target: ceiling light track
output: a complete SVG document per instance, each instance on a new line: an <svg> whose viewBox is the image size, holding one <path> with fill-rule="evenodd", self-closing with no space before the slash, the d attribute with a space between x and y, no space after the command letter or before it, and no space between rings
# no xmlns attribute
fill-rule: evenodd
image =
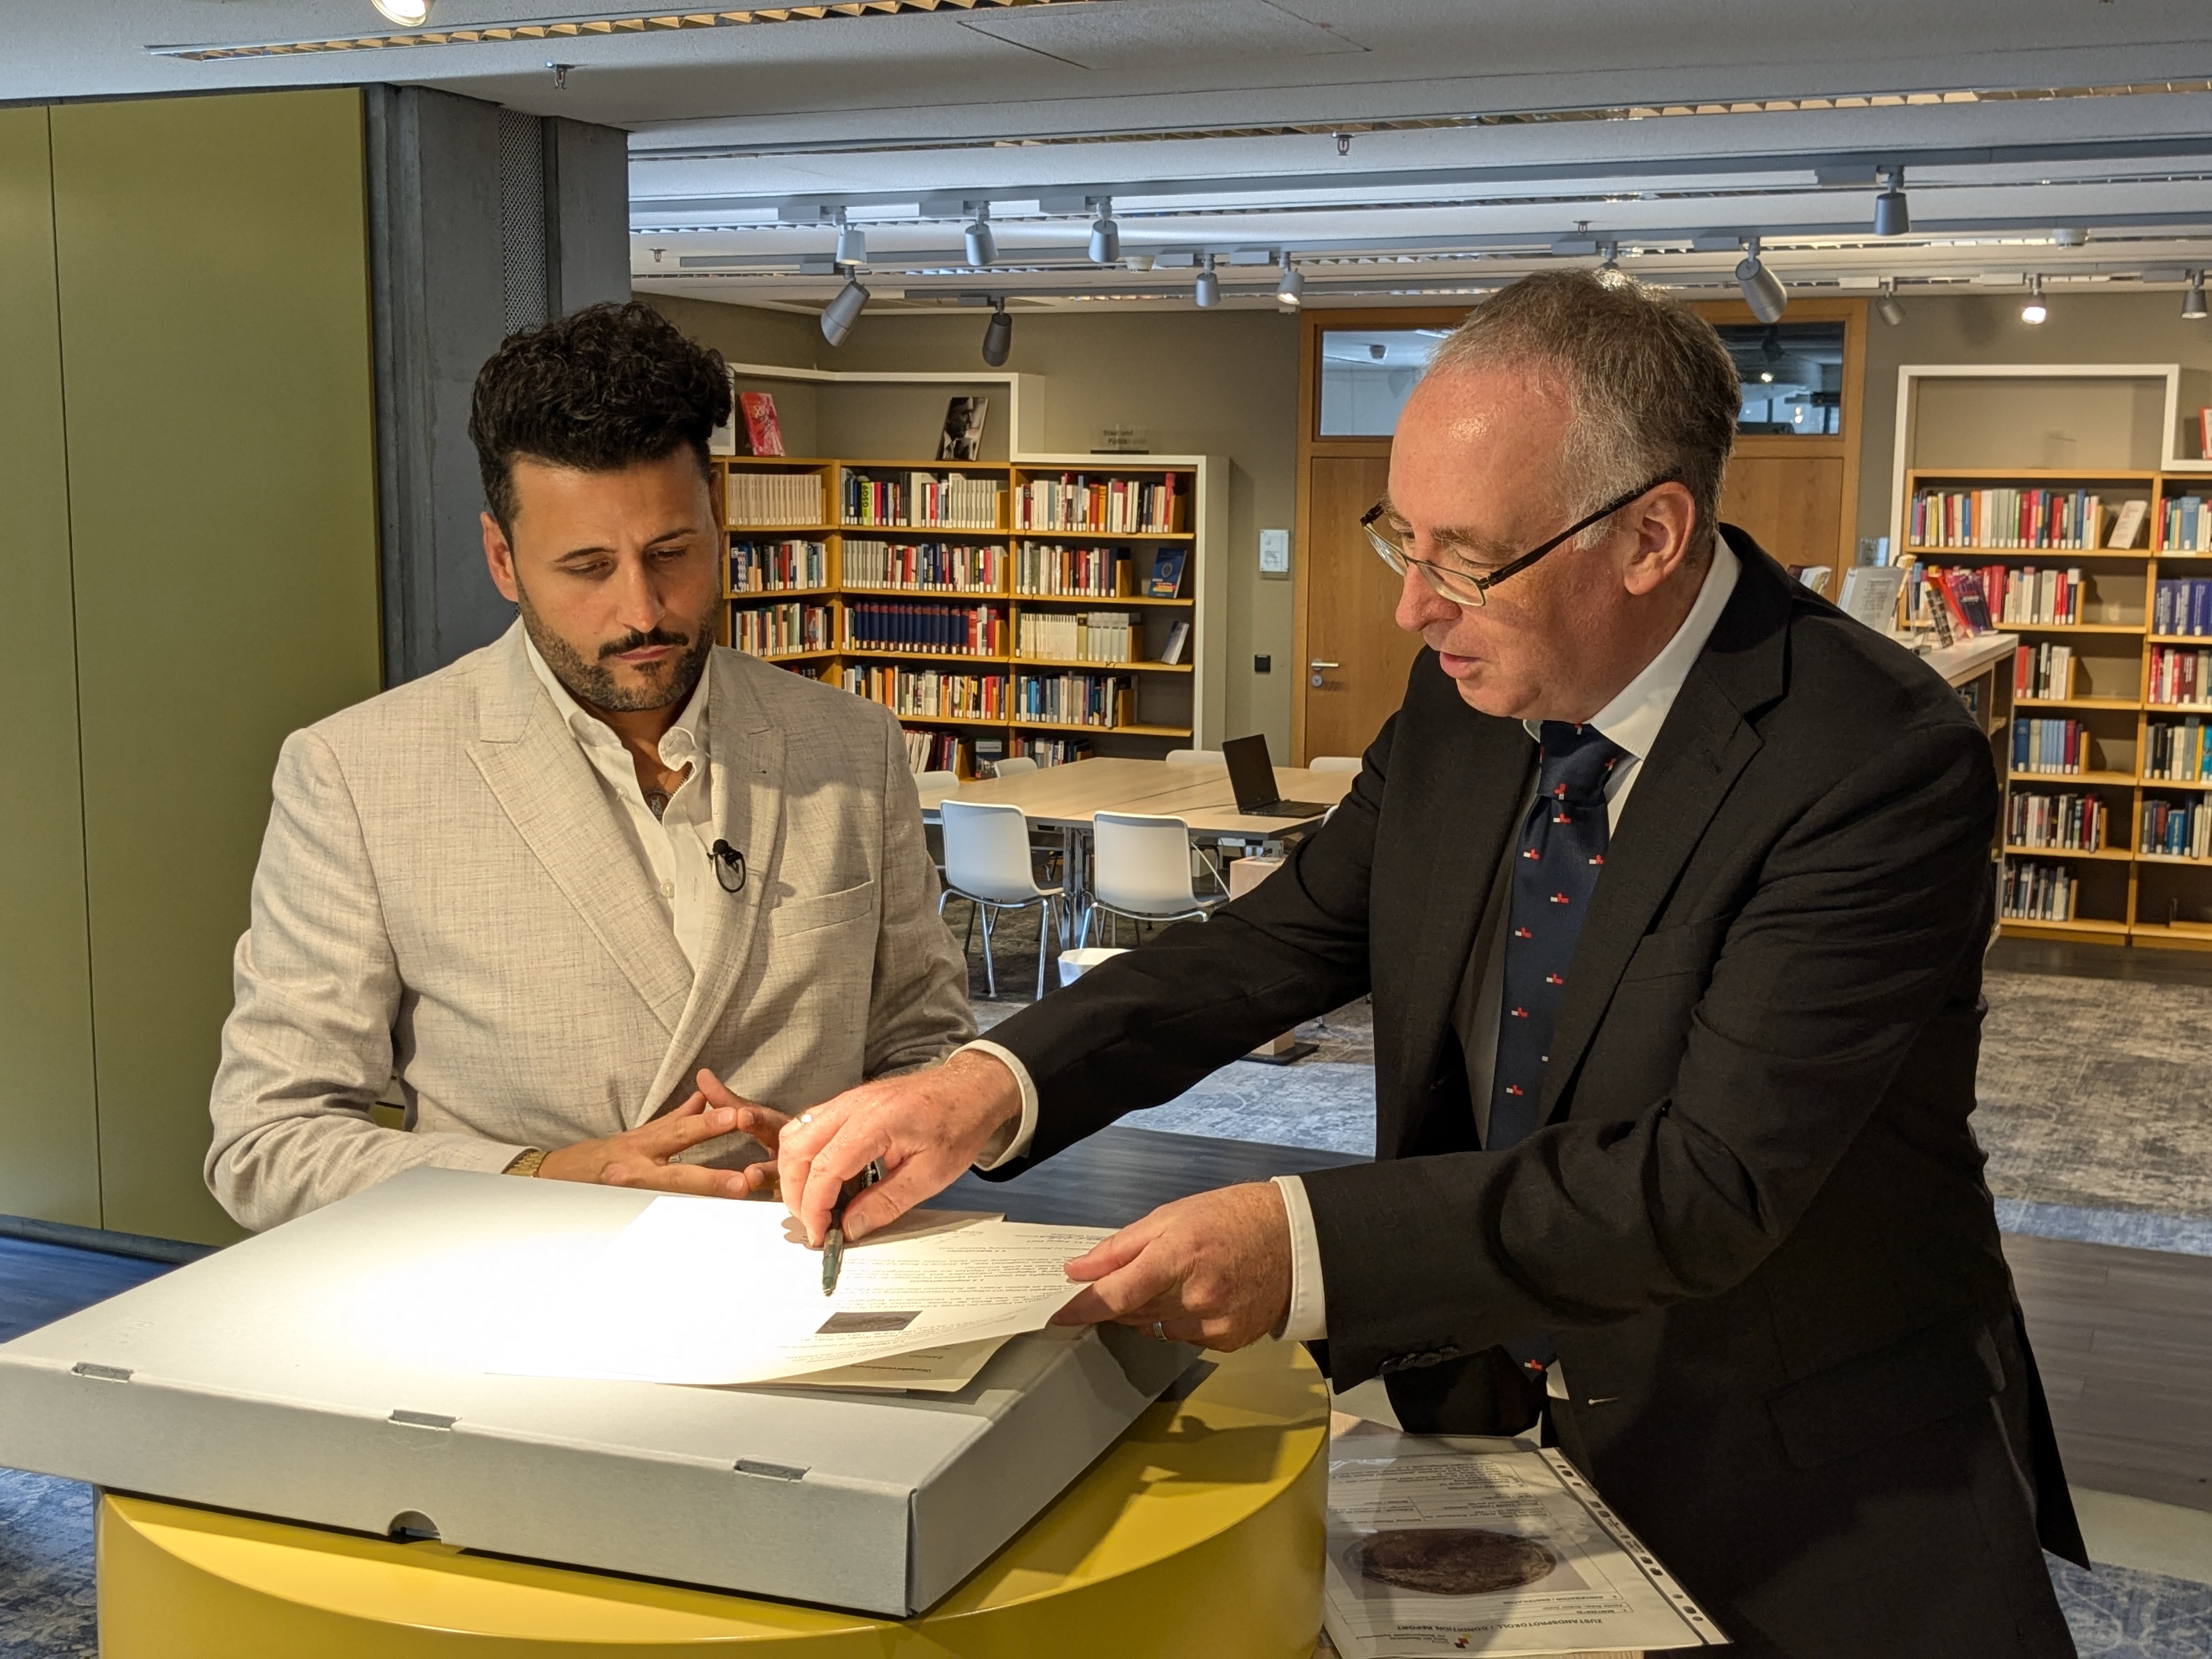
<svg viewBox="0 0 2212 1659"><path fill-rule="evenodd" d="M1633 121L1686 117L1881 110L1984 102L2037 102L2212 94L2212 80L2185 80L2070 88L1965 88L1626 106L1577 106L1474 114L1443 113L1362 120L1144 129L1110 129L1073 134L1038 134L957 140L887 138L858 143L837 139L736 146L726 143L659 146L632 155L633 163L719 159L738 160L796 155L864 155L1057 146L1312 137L1552 124Z"/></svg>
<svg viewBox="0 0 2212 1659"><path fill-rule="evenodd" d="M556 17L440 29L422 27L395 33L238 43L148 46L149 54L198 62L365 51L624 37L681 31L943 12L956 13L1052 5L1097 4L1111 0L842 0L839 3L643 15L610 14L590 18Z"/></svg>

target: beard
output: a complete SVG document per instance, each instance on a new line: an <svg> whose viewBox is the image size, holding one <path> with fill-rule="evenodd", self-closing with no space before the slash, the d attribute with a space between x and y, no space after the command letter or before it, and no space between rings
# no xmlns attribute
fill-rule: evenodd
<svg viewBox="0 0 2212 1659"><path fill-rule="evenodd" d="M546 626L532 608L526 591L518 587L520 609L527 635L559 682L580 703L608 712L645 712L665 708L686 699L696 686L714 643L712 609L696 621L688 634L661 627L633 632L597 647L590 659L568 641ZM631 670L642 683L624 685L609 659L627 652L655 646L680 647L684 653L655 670Z"/></svg>

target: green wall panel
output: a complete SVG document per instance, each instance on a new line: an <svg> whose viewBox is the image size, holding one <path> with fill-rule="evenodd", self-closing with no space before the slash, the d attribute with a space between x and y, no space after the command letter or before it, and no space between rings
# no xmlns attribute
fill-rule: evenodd
<svg viewBox="0 0 2212 1659"><path fill-rule="evenodd" d="M0 1212L82 1225L100 1224L91 1002L78 747L76 658L48 124L45 108L0 109L0 592L7 594L8 644L0 653L0 706L13 714L0 754Z"/></svg>
<svg viewBox="0 0 2212 1659"><path fill-rule="evenodd" d="M211 1241L237 1236L202 1186L209 1092L276 759L286 732L377 691L380 675L371 346L361 97L344 89L56 106L51 112L76 604L85 828L103 1221L109 1229Z"/></svg>

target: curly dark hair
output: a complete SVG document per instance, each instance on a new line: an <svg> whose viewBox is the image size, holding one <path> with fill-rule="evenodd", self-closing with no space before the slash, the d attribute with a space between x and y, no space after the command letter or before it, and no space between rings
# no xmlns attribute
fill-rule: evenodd
<svg viewBox="0 0 2212 1659"><path fill-rule="evenodd" d="M635 301L597 304L508 337L480 370L474 386L469 428L490 511L510 535L516 507L511 466L519 456L584 471L615 471L638 461L659 460L688 446L707 476L708 434L729 418L732 397L722 356L692 341L651 307Z"/></svg>

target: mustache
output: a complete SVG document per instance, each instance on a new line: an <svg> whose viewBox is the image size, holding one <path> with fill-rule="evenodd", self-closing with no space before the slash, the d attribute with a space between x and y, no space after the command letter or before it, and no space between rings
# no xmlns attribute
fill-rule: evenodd
<svg viewBox="0 0 2212 1659"><path fill-rule="evenodd" d="M689 635L657 628L647 631L636 631L601 646L599 654L601 660L633 651L654 647L685 647L691 642Z"/></svg>

